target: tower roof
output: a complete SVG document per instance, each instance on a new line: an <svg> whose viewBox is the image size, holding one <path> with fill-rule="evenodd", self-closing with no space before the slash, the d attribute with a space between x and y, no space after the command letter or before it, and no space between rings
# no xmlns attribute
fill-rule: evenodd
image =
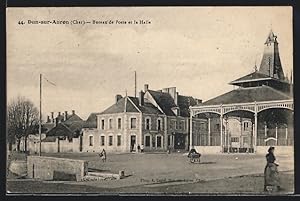
<svg viewBox="0 0 300 201"><path fill-rule="evenodd" d="M273 78L283 80L285 79L283 71L279 54L279 50L278 46L277 37L273 32L272 30L271 30L264 44L265 46L263 55L259 70L258 72L266 75Z"/></svg>
<svg viewBox="0 0 300 201"><path fill-rule="evenodd" d="M273 29L271 29L265 43L266 44L274 42L277 42L277 36L275 36L275 35L272 30Z"/></svg>

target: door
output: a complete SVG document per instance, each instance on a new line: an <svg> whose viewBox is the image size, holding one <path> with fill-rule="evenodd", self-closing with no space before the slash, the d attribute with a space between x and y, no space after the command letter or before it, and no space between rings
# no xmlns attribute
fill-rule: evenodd
<svg viewBox="0 0 300 201"><path fill-rule="evenodd" d="M185 135L177 133L176 135L175 133L175 137L174 142L175 142L174 147L176 149L185 149Z"/></svg>
<svg viewBox="0 0 300 201"><path fill-rule="evenodd" d="M132 135L130 139L130 151L135 151L136 145L136 136L134 135Z"/></svg>

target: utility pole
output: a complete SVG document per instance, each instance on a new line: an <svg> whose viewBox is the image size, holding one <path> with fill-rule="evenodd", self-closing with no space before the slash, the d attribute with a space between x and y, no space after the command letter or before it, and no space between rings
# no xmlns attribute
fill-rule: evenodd
<svg viewBox="0 0 300 201"><path fill-rule="evenodd" d="M136 71L134 71L135 79L135 90L134 88L135 91L134 93L135 95L136 98L137 87L137 84Z"/></svg>
<svg viewBox="0 0 300 201"><path fill-rule="evenodd" d="M40 147L39 152L39 156L41 156L41 125L42 113L41 109L42 111L42 74L40 74L40 102L39 117L39 149Z"/></svg>

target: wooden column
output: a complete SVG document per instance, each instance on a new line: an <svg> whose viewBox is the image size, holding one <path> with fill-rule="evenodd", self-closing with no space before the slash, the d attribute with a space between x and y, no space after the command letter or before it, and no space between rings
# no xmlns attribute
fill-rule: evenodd
<svg viewBox="0 0 300 201"><path fill-rule="evenodd" d="M220 136L221 148L221 152L225 151L223 149L224 144L223 146L223 116L221 113L220 118Z"/></svg>
<svg viewBox="0 0 300 201"><path fill-rule="evenodd" d="M265 123L264 128L265 134L265 138L267 138L267 123Z"/></svg>
<svg viewBox="0 0 300 201"><path fill-rule="evenodd" d="M209 116L208 121L208 146L211 146L211 135L210 122L211 120Z"/></svg>
<svg viewBox="0 0 300 201"><path fill-rule="evenodd" d="M193 133L193 120L192 122L193 118L193 115L191 110L190 115L190 138L189 147L189 151L191 149L193 144L192 139L193 135L192 137Z"/></svg>
<svg viewBox="0 0 300 201"><path fill-rule="evenodd" d="M288 145L288 127L286 125L285 134L286 146Z"/></svg>
<svg viewBox="0 0 300 201"><path fill-rule="evenodd" d="M276 144L277 146L278 144L278 126L276 122L275 132Z"/></svg>
<svg viewBox="0 0 300 201"><path fill-rule="evenodd" d="M254 126L254 153L256 153L257 139L257 114L255 111L254 117L255 121Z"/></svg>

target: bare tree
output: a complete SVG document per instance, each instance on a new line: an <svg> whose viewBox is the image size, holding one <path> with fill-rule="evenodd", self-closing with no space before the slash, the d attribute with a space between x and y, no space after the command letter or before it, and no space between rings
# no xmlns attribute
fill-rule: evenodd
<svg viewBox="0 0 300 201"><path fill-rule="evenodd" d="M17 150L20 150L20 141L22 137L24 137L25 147L25 151L27 151L27 139L29 134L31 134L36 133L38 129L39 118L39 113L38 109L34 106L33 102L28 99L24 97L16 97L18 98L12 100L8 105L7 110L7 131L8 141L11 143L15 141L16 139L17 146Z"/></svg>

